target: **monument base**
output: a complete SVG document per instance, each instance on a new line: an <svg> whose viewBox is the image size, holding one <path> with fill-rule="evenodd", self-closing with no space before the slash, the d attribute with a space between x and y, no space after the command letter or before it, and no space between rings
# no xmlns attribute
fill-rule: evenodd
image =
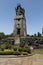
<svg viewBox="0 0 43 65"><path fill-rule="evenodd" d="M21 37L17 36L15 38L15 43L13 44L18 45L20 44L20 38Z"/></svg>

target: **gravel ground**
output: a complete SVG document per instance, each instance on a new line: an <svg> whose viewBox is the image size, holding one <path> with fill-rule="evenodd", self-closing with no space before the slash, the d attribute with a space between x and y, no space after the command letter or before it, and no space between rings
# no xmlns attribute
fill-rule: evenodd
<svg viewBox="0 0 43 65"><path fill-rule="evenodd" d="M0 58L0 65L43 65L43 54L36 54L31 56L25 57L13 58L6 58L8 57L4 58Z"/></svg>

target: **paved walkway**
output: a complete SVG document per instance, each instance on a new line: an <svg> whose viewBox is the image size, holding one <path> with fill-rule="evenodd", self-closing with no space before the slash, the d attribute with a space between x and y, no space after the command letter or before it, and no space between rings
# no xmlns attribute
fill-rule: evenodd
<svg viewBox="0 0 43 65"><path fill-rule="evenodd" d="M21 57L17 58L0 58L0 65L43 65L43 54L35 54L35 55L26 57L22 57L20 58Z"/></svg>

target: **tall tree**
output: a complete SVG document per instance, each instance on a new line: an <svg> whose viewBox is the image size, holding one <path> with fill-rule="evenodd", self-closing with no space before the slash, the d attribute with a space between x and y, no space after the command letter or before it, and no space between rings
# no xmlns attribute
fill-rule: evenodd
<svg viewBox="0 0 43 65"><path fill-rule="evenodd" d="M40 37L41 35L41 33L40 32L36 33L39 35L36 36Z"/></svg>
<svg viewBox="0 0 43 65"><path fill-rule="evenodd" d="M0 32L0 39L1 39L5 38L5 34L2 32Z"/></svg>

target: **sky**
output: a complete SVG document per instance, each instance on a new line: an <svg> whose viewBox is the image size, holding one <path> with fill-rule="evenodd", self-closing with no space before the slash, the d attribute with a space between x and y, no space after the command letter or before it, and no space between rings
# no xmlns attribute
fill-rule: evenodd
<svg viewBox="0 0 43 65"><path fill-rule="evenodd" d="M16 16L15 12L15 8L19 2L21 5L25 10L26 24L27 34L32 35L38 32L42 33L43 23L43 0L0 0L0 32L4 32L6 34L11 34L13 32L14 26L14 17Z"/></svg>

